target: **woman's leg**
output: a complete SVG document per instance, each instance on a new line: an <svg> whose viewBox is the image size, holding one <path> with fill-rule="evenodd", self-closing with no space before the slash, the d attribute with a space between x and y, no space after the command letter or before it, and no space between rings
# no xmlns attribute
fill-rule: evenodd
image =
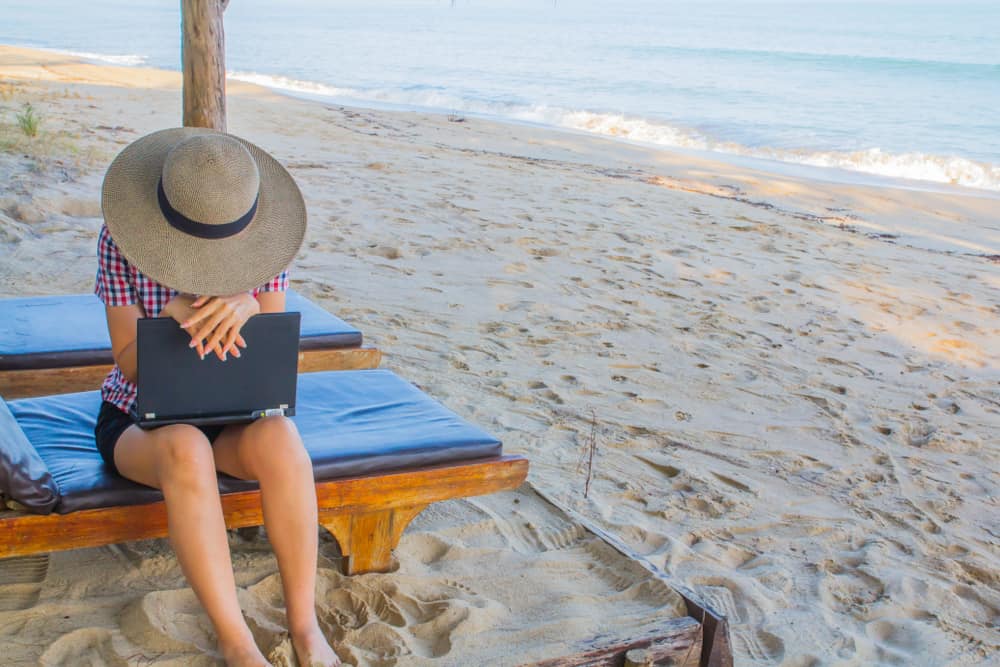
<svg viewBox="0 0 1000 667"><path fill-rule="evenodd" d="M188 425L171 425L147 431L133 425L122 433L114 449L114 461L122 475L137 482L161 489L166 500L169 537L185 575L212 622L218 637L220 650L229 665L268 665L257 648L239 606L221 506L211 444L199 429Z"/></svg>
<svg viewBox="0 0 1000 667"><path fill-rule="evenodd" d="M283 586L289 629L301 665L328 667L341 664L320 631L316 616L315 599L318 541L318 525L317 504L311 461L292 420L282 417L267 417L246 425L228 426L215 441L213 449L217 468L221 471L242 479L256 479L260 482L265 527L277 559Z"/></svg>

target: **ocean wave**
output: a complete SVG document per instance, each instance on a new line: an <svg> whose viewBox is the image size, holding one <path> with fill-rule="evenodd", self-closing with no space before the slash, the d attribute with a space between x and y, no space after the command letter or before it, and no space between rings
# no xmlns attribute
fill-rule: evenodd
<svg viewBox="0 0 1000 667"><path fill-rule="evenodd" d="M507 101L473 99L459 96L436 87L414 86L404 89L362 89L338 87L325 84L257 73L231 72L228 77L283 91L322 97L341 102L372 103L450 113L467 113L528 122L580 131L651 145L706 151L827 168L833 168L888 177L957 185L1000 192L1000 166L956 156L942 156L918 152L900 153L885 152L876 147L854 151L823 151L747 146L734 142L717 140L693 130L643 118L627 116L623 114L568 110L553 106L520 104Z"/></svg>
<svg viewBox="0 0 1000 667"><path fill-rule="evenodd" d="M876 147L854 151L817 151L745 146L735 142L717 141L696 132L638 118L628 118L623 115L585 112L566 112L560 115L549 112L545 115L556 118L556 125L644 143L730 154L826 168L833 168L888 177L958 185L975 188L1000 191L1000 166L956 156L941 156L919 152L899 153L885 152Z"/></svg>
<svg viewBox="0 0 1000 667"><path fill-rule="evenodd" d="M147 57L143 55L133 54L104 54L56 49L44 48L38 48L41 50L67 55L86 60L99 62L123 66L139 66L147 63Z"/></svg>

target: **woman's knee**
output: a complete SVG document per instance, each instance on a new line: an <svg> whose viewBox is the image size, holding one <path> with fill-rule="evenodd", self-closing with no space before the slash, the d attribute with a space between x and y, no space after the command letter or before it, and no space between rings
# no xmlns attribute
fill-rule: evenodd
<svg viewBox="0 0 1000 667"><path fill-rule="evenodd" d="M205 483L210 479L214 484L215 476L215 465L210 443L200 429L186 424L176 424L157 429L157 455L161 481L190 484L195 483Z"/></svg>
<svg viewBox="0 0 1000 667"><path fill-rule="evenodd" d="M311 468L311 461L293 421L286 417L276 416L263 418L253 423L245 432L246 442L243 453L246 462L251 469L258 471L265 471L272 467L278 467L284 469L304 467Z"/></svg>

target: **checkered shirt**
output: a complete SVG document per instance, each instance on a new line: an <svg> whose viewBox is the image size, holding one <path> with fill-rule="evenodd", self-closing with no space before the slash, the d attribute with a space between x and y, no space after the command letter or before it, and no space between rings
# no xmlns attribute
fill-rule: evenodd
<svg viewBox="0 0 1000 667"><path fill-rule="evenodd" d="M148 317L158 317L161 310L178 292L158 283L141 273L126 260L113 240L106 226L102 225L98 240L98 267L94 292L106 306L125 306L139 303ZM116 364L103 383L101 391L103 400L108 401L126 413L130 411L136 399L137 388L135 384L127 379ZM254 296L263 291L286 291L289 285L288 272L284 271L265 284L249 292Z"/></svg>

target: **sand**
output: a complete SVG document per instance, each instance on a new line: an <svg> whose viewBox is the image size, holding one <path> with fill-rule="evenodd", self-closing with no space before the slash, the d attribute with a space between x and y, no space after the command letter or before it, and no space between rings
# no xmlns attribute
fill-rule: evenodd
<svg viewBox="0 0 1000 667"><path fill-rule="evenodd" d="M532 460L529 482L615 536L729 616L738 665L986 665L1000 649L1000 525L997 500L1000 483L1000 196L950 186L919 191L902 182L878 187L823 180L594 137L476 119L350 108L289 98L235 82L229 89L229 130L259 144L288 166L306 195L311 227L292 273L295 288L358 327L387 354L383 363ZM443 504L418 517L401 540L397 572L346 580L324 568L321 613L343 656L364 665L510 664L560 652L559 640L590 635L612 619L624 634L676 606L676 598L658 588L567 518L547 509L541 532L523 531L511 493ZM102 171L123 144L180 120L179 77L174 73L81 64L61 56L4 47L0 55L0 296L85 292L92 287ZM44 582L6 584L1 599L22 601L0 615L0 639L22 664L131 664L137 655L154 655L157 664L192 664L211 640L165 542L146 542L54 555ZM234 548L241 595L262 642L279 642L280 602L269 548L260 538ZM30 100L44 117L38 139L19 138L12 114ZM596 446L589 496L584 498L587 450ZM478 568L483 558L499 565L488 577ZM526 488L524 506L546 507ZM602 604L625 605L602 620Z"/></svg>

